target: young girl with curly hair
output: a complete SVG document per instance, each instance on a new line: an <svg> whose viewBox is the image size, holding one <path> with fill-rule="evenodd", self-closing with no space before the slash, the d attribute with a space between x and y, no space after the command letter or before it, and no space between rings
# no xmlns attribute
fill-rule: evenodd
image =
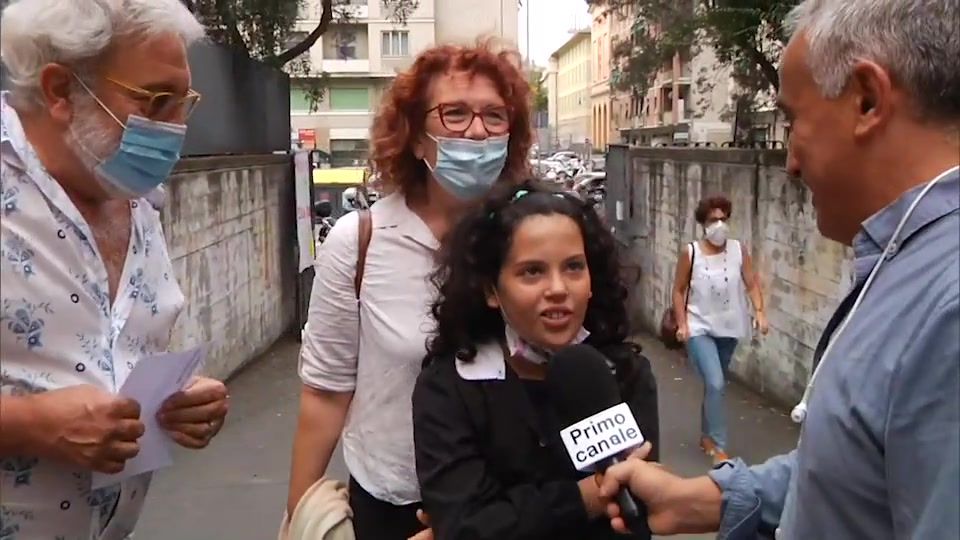
<svg viewBox="0 0 960 540"><path fill-rule="evenodd" d="M412 397L416 464L425 509L436 540L599 540L619 538L609 526L594 478L575 470L558 436L561 429L544 389L545 366L555 350L582 341L598 349L611 361L623 400L629 404L644 435L657 449L659 438L656 386L650 366L636 345L628 341L627 291L621 279L616 242L593 209L578 198L530 181L515 186L501 185L485 202L469 210L444 240L435 276L440 295L431 309L437 325Z"/></svg>

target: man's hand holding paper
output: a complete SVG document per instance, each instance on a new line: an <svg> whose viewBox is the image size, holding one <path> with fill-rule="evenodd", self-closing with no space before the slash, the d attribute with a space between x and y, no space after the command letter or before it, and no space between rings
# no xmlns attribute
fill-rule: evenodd
<svg viewBox="0 0 960 540"><path fill-rule="evenodd" d="M184 352L155 354L142 358L128 376L119 391L118 399L126 399L138 404L138 411L143 427L138 443L139 450L134 456L128 457L122 471L111 474L94 473L93 482L94 488L121 482L127 478L166 467L172 464L169 447L170 431L162 426L159 419L161 409L172 402L177 410L181 410L185 398L175 396L191 395L185 402L191 404L197 401L196 395L206 396L210 386L223 385L206 383L198 387L194 375L206 355L203 347Z"/></svg>
<svg viewBox="0 0 960 540"><path fill-rule="evenodd" d="M228 397L225 385L221 382L210 378L195 376L184 389L171 395L164 401L157 416L158 423L171 437L175 442L187 448L200 449L206 447L222 427L228 408Z"/></svg>
<svg viewBox="0 0 960 540"><path fill-rule="evenodd" d="M126 461L140 453L138 439L144 434L145 428L140 419L140 406L135 400L113 394L91 385L79 385L38 394L32 397L36 402L36 436L40 443L35 447L47 450L47 454L60 461L103 473L117 473L123 469Z"/></svg>

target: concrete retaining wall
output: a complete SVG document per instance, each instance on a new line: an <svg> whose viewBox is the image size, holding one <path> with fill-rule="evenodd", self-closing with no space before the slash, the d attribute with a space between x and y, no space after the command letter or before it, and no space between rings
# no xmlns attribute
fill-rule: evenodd
<svg viewBox="0 0 960 540"><path fill-rule="evenodd" d="M769 335L740 345L732 369L747 384L781 402L792 404L802 393L810 371L813 352L825 324L852 281L851 252L845 247L820 236L816 228L816 218L808 190L797 180L788 177L784 170L785 152L773 151L614 147L608 158L608 171L622 171L618 177L611 177L607 205L619 229L619 236L627 242L630 258L639 265L642 276L634 289L633 312L640 325L656 330L663 310L669 305L677 255L682 247L702 234L692 215L700 198L722 192L734 203L730 235L748 244L763 285L770 327ZM616 221L615 201L621 200L621 221Z"/></svg>
<svg viewBox="0 0 960 540"><path fill-rule="evenodd" d="M205 343L210 345L204 372L214 377L225 378L266 349L291 328L296 314L296 244L291 157L280 155L230 156L184 159L167 185L167 200L161 216L167 243L180 286L186 298L186 304L174 330L170 351L182 350Z"/></svg>

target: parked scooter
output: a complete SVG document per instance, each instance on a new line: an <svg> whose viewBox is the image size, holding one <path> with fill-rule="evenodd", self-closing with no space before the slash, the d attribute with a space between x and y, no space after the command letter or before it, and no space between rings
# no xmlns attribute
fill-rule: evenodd
<svg viewBox="0 0 960 540"><path fill-rule="evenodd" d="M605 188L601 186L590 191L584 195L585 200L590 203L601 218L604 218L606 214L605 207Z"/></svg>
<svg viewBox="0 0 960 540"><path fill-rule="evenodd" d="M341 195L341 204L344 214L354 211L369 208L370 204L365 198L359 189L355 187L349 187L344 189Z"/></svg>
<svg viewBox="0 0 960 540"><path fill-rule="evenodd" d="M318 246L323 243L325 239L334 226L336 219L332 217L332 203L328 200L321 200L314 203L314 222L317 232L317 237L316 241Z"/></svg>

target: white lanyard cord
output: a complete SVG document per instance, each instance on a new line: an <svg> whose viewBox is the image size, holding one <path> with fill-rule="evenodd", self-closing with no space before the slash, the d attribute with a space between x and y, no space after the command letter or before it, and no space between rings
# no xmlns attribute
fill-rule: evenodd
<svg viewBox="0 0 960 540"><path fill-rule="evenodd" d="M791 419L796 423L800 424L805 420L809 401L812 394L816 378L834 345L852 318L884 262L897 244L898 239L909 218L923 197L942 179L958 171L960 166L955 166L939 175L925 186L908 208L883 251L872 269L854 303L842 322L830 338L828 343L806 386L801 400L794 408L791 413Z"/></svg>

